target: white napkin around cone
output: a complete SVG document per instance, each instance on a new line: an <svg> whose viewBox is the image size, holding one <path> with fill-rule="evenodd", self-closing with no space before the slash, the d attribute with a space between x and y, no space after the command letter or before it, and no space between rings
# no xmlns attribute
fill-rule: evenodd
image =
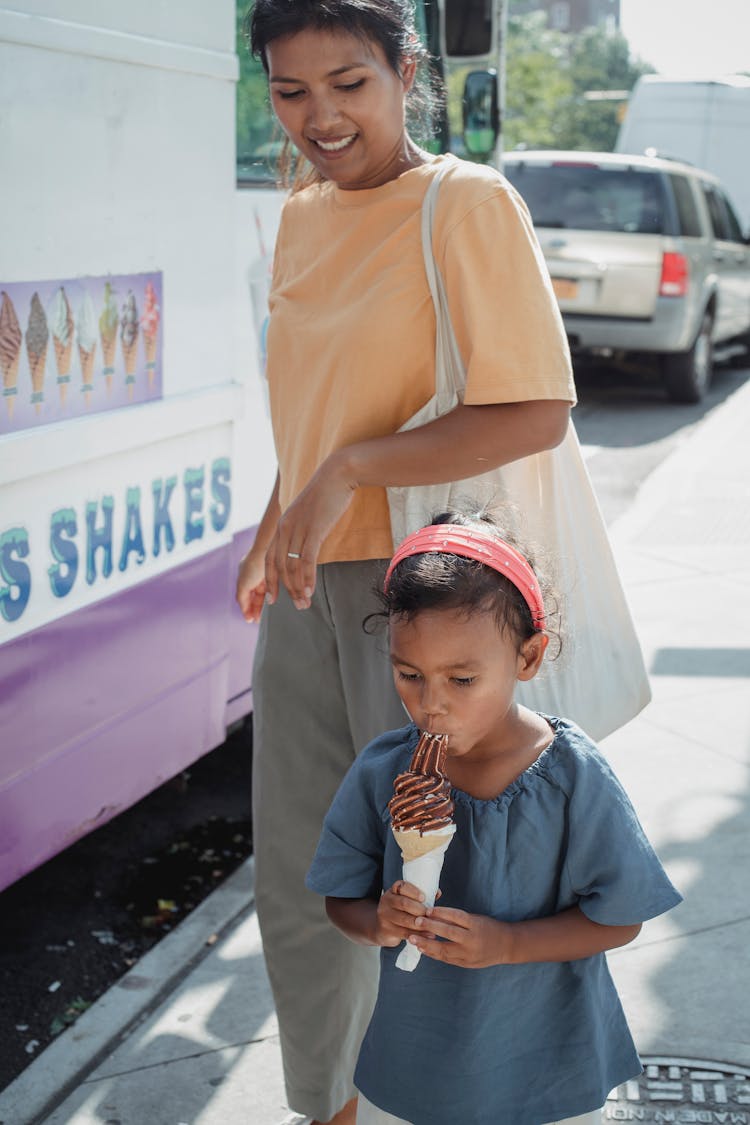
<svg viewBox="0 0 750 1125"><path fill-rule="evenodd" d="M436 899L445 853L455 833L455 825L449 825L440 829L424 833L421 840L425 843L432 843L430 850L414 859L403 859L403 879L419 888L425 896L425 905L432 908ZM420 951L409 942L405 942L396 960L396 967L409 972L415 969L421 957ZM398 843L400 833L394 829L394 836ZM409 852L407 847L402 852L402 857Z"/></svg>

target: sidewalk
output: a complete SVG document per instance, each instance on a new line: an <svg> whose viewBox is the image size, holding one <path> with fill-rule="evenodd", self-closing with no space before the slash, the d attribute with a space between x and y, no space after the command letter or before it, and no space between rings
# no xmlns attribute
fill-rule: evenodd
<svg viewBox="0 0 750 1125"><path fill-rule="evenodd" d="M646 711L604 745L667 869L687 900L664 918L648 922L637 941L608 957L641 1055L676 1060L706 1060L739 1073L750 1069L750 690L750 382L723 404L650 476L632 508L613 528L613 541L653 679L654 700ZM0 1125L280 1125L286 1114L276 1024L252 902L252 863L247 863L53 1044L0 1097ZM732 1113L657 1116L655 1120L750 1122L750 1084Z"/></svg>

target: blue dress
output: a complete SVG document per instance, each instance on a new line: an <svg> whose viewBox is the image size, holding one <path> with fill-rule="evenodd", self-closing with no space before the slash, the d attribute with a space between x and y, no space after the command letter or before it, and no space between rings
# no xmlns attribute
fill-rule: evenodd
<svg viewBox="0 0 750 1125"><path fill-rule="evenodd" d="M603 1105L609 1092L642 1070L604 955L563 963L538 963L465 969L423 957L412 974L394 968L398 949L382 948L378 1001L361 1049L354 1084L376 1106L417 1125L537 1125L593 1111ZM553 742L499 797L484 801L454 789L456 834L445 855L439 904L512 922L551 915L576 904L594 922L610 925L634 925L668 910L681 901L644 834L629 799L596 745L574 723L552 718ZM401 856L391 832L388 808L395 776L407 769L419 735L412 725L380 735L359 755L342 783L325 820L320 840L306 883L317 894L345 898L376 897L402 876Z"/></svg>

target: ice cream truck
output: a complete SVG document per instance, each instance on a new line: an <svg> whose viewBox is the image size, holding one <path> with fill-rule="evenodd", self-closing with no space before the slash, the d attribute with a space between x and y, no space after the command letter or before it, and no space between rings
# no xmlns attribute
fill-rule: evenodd
<svg viewBox="0 0 750 1125"><path fill-rule="evenodd" d="M263 381L263 336L272 252L283 196L274 179L273 158L280 144L268 111L264 76L237 38L246 3L194 0L106 5L89 0L18 0L0 8L0 373L0 889L103 823L223 741L228 726L251 711L254 634L233 602L236 572L274 483L275 461ZM469 34L462 0L460 26L448 5L419 4L420 24L438 56L446 34ZM483 31L496 35L496 15L483 0L475 8ZM466 55L482 54L473 41Z"/></svg>

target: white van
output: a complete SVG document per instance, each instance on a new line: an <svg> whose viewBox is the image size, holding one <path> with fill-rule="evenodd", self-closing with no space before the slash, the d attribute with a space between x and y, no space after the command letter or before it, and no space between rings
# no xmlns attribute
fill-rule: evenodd
<svg viewBox="0 0 750 1125"><path fill-rule="evenodd" d="M626 116L620 129L616 145L617 153L643 154L648 149L656 150L654 154L686 162L711 172L724 184L738 212L745 234L750 230L750 77L739 75L703 80L674 79L658 75L645 75L638 80L630 96Z"/></svg>

